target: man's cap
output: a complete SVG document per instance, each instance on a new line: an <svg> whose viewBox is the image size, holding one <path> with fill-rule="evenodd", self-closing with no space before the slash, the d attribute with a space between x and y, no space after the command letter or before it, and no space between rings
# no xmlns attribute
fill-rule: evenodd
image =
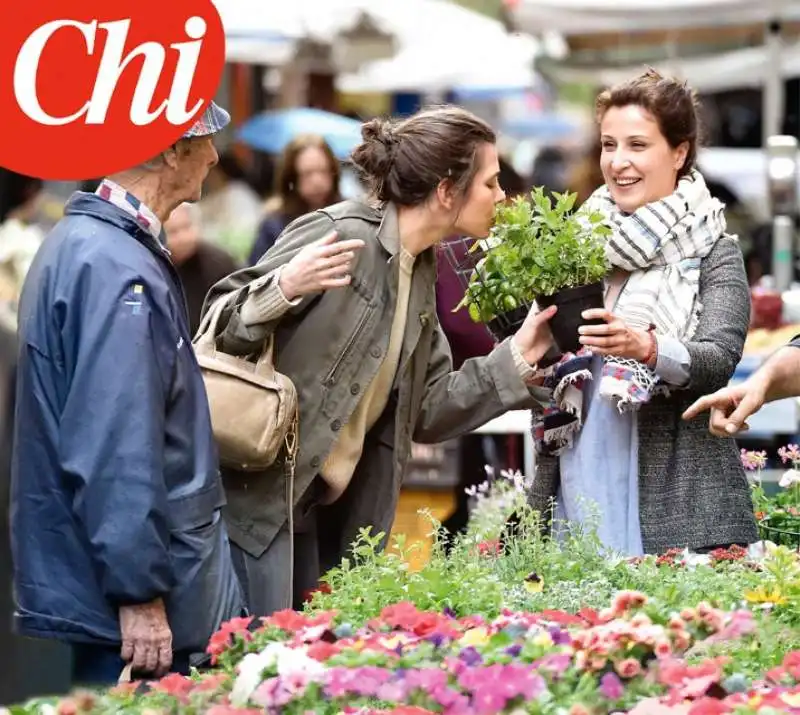
<svg viewBox="0 0 800 715"><path fill-rule="evenodd" d="M212 101L205 110L200 118L184 133L183 138L201 137L215 134L219 132L229 124L231 119L230 114L224 109Z"/></svg>

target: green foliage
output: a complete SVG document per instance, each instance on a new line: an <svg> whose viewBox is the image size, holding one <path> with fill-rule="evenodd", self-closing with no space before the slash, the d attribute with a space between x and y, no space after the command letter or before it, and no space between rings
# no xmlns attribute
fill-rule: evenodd
<svg viewBox="0 0 800 715"><path fill-rule="evenodd" d="M526 197L522 196L498 207L495 225L489 238L474 245L473 250L485 249L485 254L472 277L464 298L457 309L466 305L473 320L477 322L487 322L498 315L534 301L541 296L549 296L563 289L594 283L603 279L609 268L605 253L605 243L611 232L601 213L573 210L577 194L555 193L555 202L538 186Z"/></svg>

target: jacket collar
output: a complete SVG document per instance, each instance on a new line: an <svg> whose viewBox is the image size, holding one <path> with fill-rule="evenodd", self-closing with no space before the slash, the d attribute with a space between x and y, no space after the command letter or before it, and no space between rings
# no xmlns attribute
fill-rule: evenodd
<svg viewBox="0 0 800 715"><path fill-rule="evenodd" d="M69 198L64 211L64 215L85 215L107 223L123 231L143 244L157 255L169 256L168 252L164 246L129 213L94 193L76 192Z"/></svg>
<svg viewBox="0 0 800 715"><path fill-rule="evenodd" d="M400 249L399 226L398 212L396 207L393 203L387 202L378 210L383 214L377 235L378 241L391 256L397 255Z"/></svg>

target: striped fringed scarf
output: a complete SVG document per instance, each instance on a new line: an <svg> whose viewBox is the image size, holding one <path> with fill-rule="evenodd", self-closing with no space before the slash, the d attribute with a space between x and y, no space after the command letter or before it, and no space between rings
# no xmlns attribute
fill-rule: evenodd
<svg viewBox="0 0 800 715"><path fill-rule="evenodd" d="M611 265L631 273L618 298L614 312L633 328L648 329L653 323L657 334L688 340L695 332L701 307L699 299L699 280L701 259L708 255L726 228L723 204L711 196L700 173L694 170L679 182L675 192L664 199L647 204L631 214L625 214L618 209L604 185L586 201L585 209L591 212L602 212L613 231L605 249ZM545 386L552 388L552 401L534 420L534 437L540 453L557 454L569 447L583 420L583 387L591 378L591 351L582 348L577 354L565 354L545 372ZM658 392L666 390L652 370L636 360L608 357L604 361L600 385L600 397L615 400L620 411L636 409Z"/></svg>

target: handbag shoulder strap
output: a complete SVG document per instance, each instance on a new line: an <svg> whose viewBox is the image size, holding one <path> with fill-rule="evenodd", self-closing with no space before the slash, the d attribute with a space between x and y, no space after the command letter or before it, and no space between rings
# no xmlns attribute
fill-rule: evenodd
<svg viewBox="0 0 800 715"><path fill-rule="evenodd" d="M217 359L222 354L226 363L235 361L242 364L246 363L249 370L259 376L270 380L274 379L275 374L274 359L274 334L270 333L265 339L260 356L255 363L245 357L233 356L223 353L217 349L216 337L220 317L226 305L227 296L223 296L212 305L204 315L194 341L195 354Z"/></svg>

